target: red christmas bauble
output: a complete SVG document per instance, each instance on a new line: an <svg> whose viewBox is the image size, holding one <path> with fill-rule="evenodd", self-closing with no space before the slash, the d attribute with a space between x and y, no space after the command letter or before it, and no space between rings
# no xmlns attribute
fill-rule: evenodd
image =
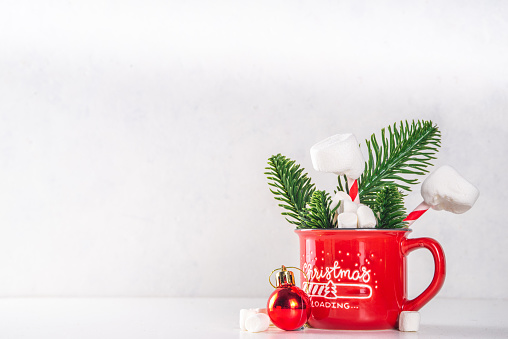
<svg viewBox="0 0 508 339"><path fill-rule="evenodd" d="M279 328L285 330L295 330L301 328L307 321L311 313L310 301L306 293L301 289L292 284L284 284L275 289L275 290L269 297L267 305L267 312L273 324Z"/></svg>

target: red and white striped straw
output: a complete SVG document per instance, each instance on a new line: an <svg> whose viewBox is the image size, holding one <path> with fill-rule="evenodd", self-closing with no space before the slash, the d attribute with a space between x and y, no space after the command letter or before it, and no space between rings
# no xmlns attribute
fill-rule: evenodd
<svg viewBox="0 0 508 339"><path fill-rule="evenodd" d="M409 214L403 221L407 222L407 227L411 226L414 221L415 221L423 215L431 206L424 202L422 202L410 213Z"/></svg>
<svg viewBox="0 0 508 339"><path fill-rule="evenodd" d="M350 196L352 201L358 204L360 203L360 201L358 191L358 184L356 179L352 179L348 177L347 180L348 181L349 193Z"/></svg>

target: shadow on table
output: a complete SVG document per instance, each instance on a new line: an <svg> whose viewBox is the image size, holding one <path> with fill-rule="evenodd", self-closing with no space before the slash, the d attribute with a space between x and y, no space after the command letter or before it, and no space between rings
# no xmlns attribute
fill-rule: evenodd
<svg viewBox="0 0 508 339"><path fill-rule="evenodd" d="M448 326L444 325L434 326L424 325L419 332L402 332L395 330L369 331L324 330L309 328L298 331L284 331L271 326L267 331L256 333L251 333L244 331L239 331L239 338L242 339L293 339L316 338L337 338L339 335L341 339L347 338L362 339L420 339L441 337L446 338L472 338L476 339L481 338L507 338L507 328L501 328L478 327L466 326Z"/></svg>
<svg viewBox="0 0 508 339"><path fill-rule="evenodd" d="M310 328L298 331L285 331L272 327L270 327L267 331L256 333L251 333L244 331L240 331L239 339L248 339L255 338L260 339L261 336L264 339L292 339L315 338L337 338L339 335L341 339L345 338L364 339L376 338L385 339L396 339L400 338L411 339L418 339L418 332L400 332L396 330L366 331L355 331L333 330L326 330Z"/></svg>
<svg viewBox="0 0 508 339"><path fill-rule="evenodd" d="M439 336L448 337L473 338L475 339L480 338L508 338L508 330L505 326L505 328L482 326L461 326L438 325L434 326L426 326L422 327L420 333L422 338L429 337L435 337Z"/></svg>

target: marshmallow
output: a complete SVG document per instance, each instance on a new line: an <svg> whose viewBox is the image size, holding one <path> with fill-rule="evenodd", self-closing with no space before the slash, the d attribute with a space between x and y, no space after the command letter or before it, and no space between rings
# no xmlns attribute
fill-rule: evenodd
<svg viewBox="0 0 508 339"><path fill-rule="evenodd" d="M334 213L333 224L335 224L337 220L340 205L338 209L337 206L340 202L341 205L346 201L352 202L351 198L346 192L340 191L335 194L335 195L332 199L330 206L331 210L333 210L337 208L336 212Z"/></svg>
<svg viewBox="0 0 508 339"><path fill-rule="evenodd" d="M270 323L270 319L268 315L263 313L258 313L248 317L245 322L245 327L247 331L252 332L260 332L264 331L268 329Z"/></svg>
<svg viewBox="0 0 508 339"><path fill-rule="evenodd" d="M257 314L257 313L255 310L251 309L241 309L240 312L240 329L244 330L245 332L246 328L245 323L246 323L246 319L251 316Z"/></svg>
<svg viewBox="0 0 508 339"><path fill-rule="evenodd" d="M311 147L310 153L314 169L318 171L334 173L338 175L345 175L349 178L354 179L358 179L364 170L365 165L365 161L361 152L358 141L353 134L337 134L321 141Z"/></svg>
<svg viewBox="0 0 508 339"><path fill-rule="evenodd" d="M338 228L357 228L358 221L357 214L355 213L342 213L338 215Z"/></svg>
<svg viewBox="0 0 508 339"><path fill-rule="evenodd" d="M410 332L415 332L419 330L420 318L420 313L415 311L403 311L400 313L399 320L399 331Z"/></svg>
<svg viewBox="0 0 508 339"><path fill-rule="evenodd" d="M463 213L470 209L476 201L479 195L479 190L465 179L453 168L445 165L437 169L429 175L423 183L421 189L421 193L423 198L426 203L436 210L444 210L458 214Z"/></svg>
<svg viewBox="0 0 508 339"><path fill-rule="evenodd" d="M261 313L268 314L267 311L267 309L265 308L258 308L254 309L256 313Z"/></svg>
<svg viewBox="0 0 508 339"><path fill-rule="evenodd" d="M350 196L345 192L341 191L338 191L332 199L330 207L333 210L339 202L346 201L352 201Z"/></svg>
<svg viewBox="0 0 508 339"><path fill-rule="evenodd" d="M376 218L373 212L368 206L362 205L360 206L359 206L357 210L358 224L358 228L375 228L376 224L377 223Z"/></svg>
<svg viewBox="0 0 508 339"><path fill-rule="evenodd" d="M344 213L357 213L358 207L359 205L351 201L345 200L343 200L340 205L338 211L339 214Z"/></svg>

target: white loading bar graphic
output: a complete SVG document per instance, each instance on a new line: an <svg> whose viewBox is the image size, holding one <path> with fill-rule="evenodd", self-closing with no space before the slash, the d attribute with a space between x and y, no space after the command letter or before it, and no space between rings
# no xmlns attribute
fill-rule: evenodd
<svg viewBox="0 0 508 339"><path fill-rule="evenodd" d="M371 298L372 294L372 287L366 284L344 283L333 283L331 280L326 283L317 283L311 282L310 284L306 282L303 285L303 290L307 292L307 285L308 287L308 297L322 297L326 299L367 299Z"/></svg>

